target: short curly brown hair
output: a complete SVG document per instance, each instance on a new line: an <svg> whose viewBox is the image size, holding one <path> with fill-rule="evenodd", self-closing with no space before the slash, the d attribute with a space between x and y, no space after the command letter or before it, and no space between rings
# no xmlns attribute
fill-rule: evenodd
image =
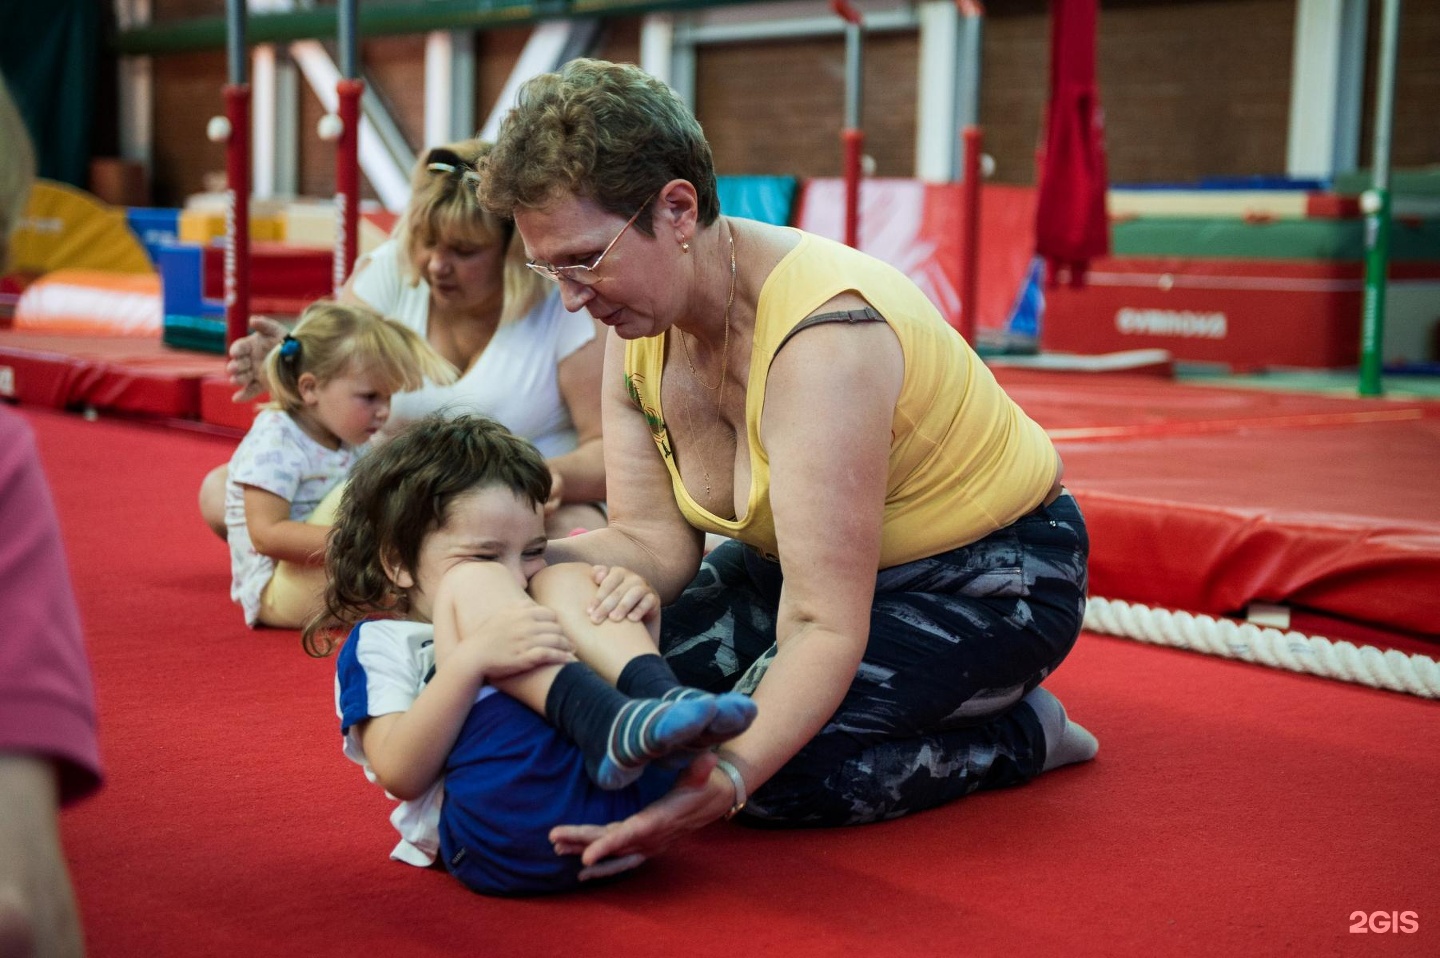
<svg viewBox="0 0 1440 958"><path fill-rule="evenodd" d="M702 225L712 224L720 213L712 153L699 122L674 92L662 82L633 65L583 58L568 62L557 72L537 75L522 86L517 105L504 119L494 148L482 161L481 203L494 214L512 218L517 208L542 208L562 192L590 198L611 213L628 218L670 179L685 179L695 187L699 198L699 219ZM634 222L646 235L654 236L651 211L647 206Z"/></svg>

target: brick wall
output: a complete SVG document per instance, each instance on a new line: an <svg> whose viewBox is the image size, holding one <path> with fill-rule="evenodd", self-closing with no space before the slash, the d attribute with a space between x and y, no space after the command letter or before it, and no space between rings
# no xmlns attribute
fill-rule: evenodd
<svg viewBox="0 0 1440 958"><path fill-rule="evenodd" d="M1296 0L1102 0L1097 53L1112 182L1185 181L1208 177L1284 173ZM707 46L697 52L696 112L711 139L720 172L838 175L841 162L839 135L844 109L844 41L838 37ZM1034 178L1034 154L1048 82L1048 0L987 0L980 112L988 151L996 160L996 182L1029 184ZM156 116L153 177L156 203L176 203L202 187L205 172L224 171L223 150L203 137L207 118L223 110L224 53L218 51L161 57L154 64ZM913 176L918 39L914 33L872 35L866 38L863 128L879 176ZM1440 165L1440 124L1434 120L1434 104L1440 101L1440 3L1409 3L1403 6L1392 161L1397 166ZM387 103L414 149L423 147L423 36L365 40L361 57L376 93ZM476 35L477 124L482 123L523 46L528 30L518 26ZM310 195L327 195L333 190L333 151L314 134L321 107L308 90L301 101L301 190ZM639 51L639 20L631 18L608 23L600 55L634 61ZM154 0L155 21L224 12L222 0ZM1374 56L1380 4L1371 3L1371 56L1364 97L1362 165L1371 158Z"/></svg>

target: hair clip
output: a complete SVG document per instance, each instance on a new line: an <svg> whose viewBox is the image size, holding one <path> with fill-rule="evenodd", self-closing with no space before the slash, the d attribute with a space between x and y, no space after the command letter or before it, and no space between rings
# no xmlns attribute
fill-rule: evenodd
<svg viewBox="0 0 1440 958"><path fill-rule="evenodd" d="M300 341L291 335L286 334L283 338L279 348L279 354L280 358L289 360L299 355L301 347Z"/></svg>
<svg viewBox="0 0 1440 958"><path fill-rule="evenodd" d="M427 152L425 156L426 169L431 172L443 173L459 177L462 181L475 180L479 178L474 164L447 147L436 147Z"/></svg>

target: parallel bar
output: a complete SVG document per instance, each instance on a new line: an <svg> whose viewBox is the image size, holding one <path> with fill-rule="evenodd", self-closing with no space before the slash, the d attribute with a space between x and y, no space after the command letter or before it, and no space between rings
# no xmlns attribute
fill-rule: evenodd
<svg viewBox="0 0 1440 958"><path fill-rule="evenodd" d="M860 193L865 135L861 126L863 87L863 18L859 11L847 0L831 0L832 10L845 21L845 84L844 127L841 131L842 149L842 169L845 187L844 243L853 248L859 249Z"/></svg>
<svg viewBox="0 0 1440 958"><path fill-rule="evenodd" d="M394 35L456 29L483 29L587 16L611 17L739 4L754 0L621 0L553 0L538 2L519 0L433 0L429 2L362 6L358 11L356 27L359 36ZM225 17L200 17L171 23L153 24L119 31L113 49L123 56L156 55L223 49L228 42ZM336 35L338 13L333 6L258 14L248 16L248 43L291 43L302 40L327 40Z"/></svg>
<svg viewBox="0 0 1440 958"><path fill-rule="evenodd" d="M360 193L359 147L362 99L365 83L359 76L359 55L356 29L357 0L340 0L337 43L341 76L337 83L337 114L341 122L341 133L336 145L336 194L337 238L333 271L334 286L337 296L349 277L358 255L358 236Z"/></svg>

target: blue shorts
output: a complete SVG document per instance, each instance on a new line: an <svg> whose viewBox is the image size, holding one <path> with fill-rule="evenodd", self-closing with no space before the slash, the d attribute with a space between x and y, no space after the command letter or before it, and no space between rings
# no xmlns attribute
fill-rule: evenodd
<svg viewBox="0 0 1440 958"><path fill-rule="evenodd" d="M498 692L473 705L445 765L445 792L439 823L441 858L448 870L474 892L506 896L540 894L575 888L581 866L578 856L556 856L548 836L554 826L564 824L602 824L624 819L670 790L678 773L651 767L637 782L622 790L602 791L587 775L580 749L542 717L509 696Z"/></svg>

